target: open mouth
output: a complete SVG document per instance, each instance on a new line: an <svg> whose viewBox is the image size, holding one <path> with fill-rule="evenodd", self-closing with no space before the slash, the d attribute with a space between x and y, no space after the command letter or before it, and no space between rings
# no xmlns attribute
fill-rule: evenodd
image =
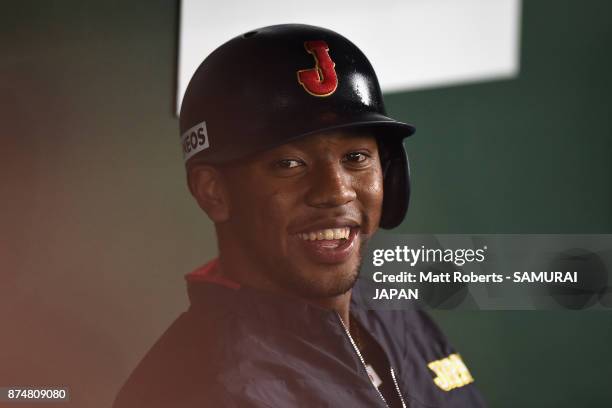
<svg viewBox="0 0 612 408"><path fill-rule="evenodd" d="M298 233L298 235L302 240L307 241L323 241L323 245L332 243L340 245L339 244L341 240L348 240L350 233L351 227L344 227L342 228L333 228L323 229L306 233Z"/></svg>
<svg viewBox="0 0 612 408"><path fill-rule="evenodd" d="M302 249L306 252L307 255L315 261L322 263L339 263L348 259L351 255L356 246L355 244L359 231L359 226L351 227L346 226L342 227L326 228L321 229L297 233L298 240Z"/></svg>

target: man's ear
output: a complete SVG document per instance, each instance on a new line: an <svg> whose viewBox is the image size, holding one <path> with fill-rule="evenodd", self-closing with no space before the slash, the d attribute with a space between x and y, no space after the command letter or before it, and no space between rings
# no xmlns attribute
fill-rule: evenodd
<svg viewBox="0 0 612 408"><path fill-rule="evenodd" d="M210 219L215 223L221 223L228 220L229 216L229 196L226 189L221 175L218 170L209 165L196 163L188 167L187 174L187 180L190 191L200 207L205 211Z"/></svg>

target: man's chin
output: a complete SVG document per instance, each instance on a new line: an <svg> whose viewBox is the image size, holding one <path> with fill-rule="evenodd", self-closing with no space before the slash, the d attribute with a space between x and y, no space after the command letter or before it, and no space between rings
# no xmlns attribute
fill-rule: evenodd
<svg viewBox="0 0 612 408"><path fill-rule="evenodd" d="M292 292L301 297L315 300L340 296L345 294L355 286L358 278L362 260L363 242L359 242L358 250L348 260L334 264L313 263L311 259L304 259L297 263L293 263L294 274L286 274L281 277L285 282L285 285L289 285Z"/></svg>

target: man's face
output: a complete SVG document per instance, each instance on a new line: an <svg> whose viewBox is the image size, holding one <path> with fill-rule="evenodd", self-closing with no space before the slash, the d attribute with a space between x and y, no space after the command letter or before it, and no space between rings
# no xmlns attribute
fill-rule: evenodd
<svg viewBox="0 0 612 408"><path fill-rule="evenodd" d="M357 279L364 243L377 229L380 220L383 194L383 178L375 137L337 132L310 136L265 152L227 167L222 172L229 197L229 219L222 227L234 241L231 247L240 252L248 264L248 273L260 274L262 279L299 296L309 298L322 298L340 295L348 291Z"/></svg>

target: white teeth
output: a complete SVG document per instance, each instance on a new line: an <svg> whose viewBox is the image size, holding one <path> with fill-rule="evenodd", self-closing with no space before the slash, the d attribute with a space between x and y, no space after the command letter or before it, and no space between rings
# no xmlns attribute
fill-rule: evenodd
<svg viewBox="0 0 612 408"><path fill-rule="evenodd" d="M314 241L315 240L329 240L348 239L350 235L350 227L344 227L342 228L329 228L307 233L302 233L298 234L301 239L306 240Z"/></svg>

